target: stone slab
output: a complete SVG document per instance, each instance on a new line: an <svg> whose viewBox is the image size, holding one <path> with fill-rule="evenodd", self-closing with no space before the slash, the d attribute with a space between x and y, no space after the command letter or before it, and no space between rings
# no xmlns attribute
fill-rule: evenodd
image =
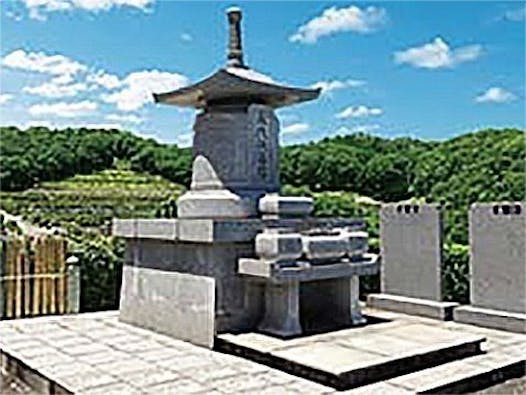
<svg viewBox="0 0 526 395"><path fill-rule="evenodd" d="M382 293L438 301L442 301L441 286L442 233L442 212L439 206L427 204L421 205L393 203L382 205L380 216L380 230L382 265L381 278Z"/></svg>
<svg viewBox="0 0 526 395"><path fill-rule="evenodd" d="M367 305L370 307L390 311L442 320L449 320L453 319L453 310L460 305L454 302L441 302L425 299L420 299L388 294L369 294L367 298Z"/></svg>
<svg viewBox="0 0 526 395"><path fill-rule="evenodd" d="M215 331L215 279L208 277L153 269L134 267L126 265L123 268L123 280L121 294L119 319L124 322L150 329L209 348L213 347Z"/></svg>
<svg viewBox="0 0 526 395"><path fill-rule="evenodd" d="M302 231L314 228L348 227L352 230L361 230L366 226L362 220L350 218L307 218L292 218L270 219L251 218L245 219L224 218L208 219L183 218L173 219L120 219L114 218L112 222L112 235L128 239L155 239L202 243L225 242L251 242L265 227L276 228L286 228L292 231Z"/></svg>
<svg viewBox="0 0 526 395"><path fill-rule="evenodd" d="M520 333L526 333L526 314L510 312L500 310L486 309L473 306L462 306L455 309L453 315L456 322L480 326L490 328Z"/></svg>
<svg viewBox="0 0 526 395"><path fill-rule="evenodd" d="M419 324L411 321L394 326L387 323L372 325L371 328L378 326L373 332L367 331L368 327L358 328L351 328L323 334L292 339L275 339L265 334L219 334L217 344L220 350L254 360L299 376L313 380L340 390L345 390L380 381L465 357L479 354L481 345L486 339L482 336L462 333L425 324Z"/></svg>
<svg viewBox="0 0 526 395"><path fill-rule="evenodd" d="M239 260L239 265L238 272L244 275L258 277L278 282L295 281L316 281L337 278L367 275L372 275L377 273L379 269L376 255L366 254L363 262L356 262L344 261L337 263L318 265L312 265L307 262L298 261L286 263L282 265L278 263L272 264L263 260L247 258L243 258Z"/></svg>
<svg viewBox="0 0 526 395"><path fill-rule="evenodd" d="M476 307L526 314L526 204L519 202L502 202L500 203L477 203L472 205L469 215L470 246L471 296L471 304Z"/></svg>

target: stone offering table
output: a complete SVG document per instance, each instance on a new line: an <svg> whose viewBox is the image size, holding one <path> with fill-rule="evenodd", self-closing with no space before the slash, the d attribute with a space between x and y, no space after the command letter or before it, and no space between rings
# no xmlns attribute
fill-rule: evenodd
<svg viewBox="0 0 526 395"><path fill-rule="evenodd" d="M350 231L346 230L326 232L317 231L318 235L291 232L283 229L267 229L256 236L255 251L259 258L243 258L239 260L238 273L263 281L265 288L265 313L257 328L261 331L280 336L292 336L304 333L301 322L300 312L314 318L309 322L303 317L304 324L310 328L334 325L362 324L366 322L361 313L359 303L359 276L376 274L379 268L377 255L364 253L367 249L367 233L360 231ZM331 323L324 322L325 312L331 312Z"/></svg>

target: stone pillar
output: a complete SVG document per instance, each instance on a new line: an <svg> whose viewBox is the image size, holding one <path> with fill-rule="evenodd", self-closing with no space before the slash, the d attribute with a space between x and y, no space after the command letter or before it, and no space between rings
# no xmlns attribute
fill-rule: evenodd
<svg viewBox="0 0 526 395"><path fill-rule="evenodd" d="M373 307L441 319L452 319L452 309L459 304L442 302L441 279L442 253L443 212L440 206L432 204L387 204L382 206L380 217L381 257L381 284L382 294L369 295L368 304Z"/></svg>
<svg viewBox="0 0 526 395"><path fill-rule="evenodd" d="M220 105L212 106L197 116L194 128L195 133L193 147L194 158L193 162L191 190L178 199L178 218L243 218L256 216L258 199L266 193L279 191L278 154L278 121L272 108L262 105L253 104L249 106Z"/></svg>
<svg viewBox="0 0 526 395"><path fill-rule="evenodd" d="M520 201L510 203L476 203L472 205L469 215L470 247L471 297L471 306L464 306L455 310L455 321L479 325L494 328L526 333L526 221L525 204Z"/></svg>
<svg viewBox="0 0 526 395"><path fill-rule="evenodd" d="M67 268L67 314L74 314L79 313L80 309L80 270L79 261L77 257L71 256L66 260Z"/></svg>
<svg viewBox="0 0 526 395"><path fill-rule="evenodd" d="M265 291L265 310L264 317L258 327L260 331L276 334L284 337L298 335L302 333L302 328L300 323L299 300L299 281L291 281L278 284L280 285L267 283Z"/></svg>

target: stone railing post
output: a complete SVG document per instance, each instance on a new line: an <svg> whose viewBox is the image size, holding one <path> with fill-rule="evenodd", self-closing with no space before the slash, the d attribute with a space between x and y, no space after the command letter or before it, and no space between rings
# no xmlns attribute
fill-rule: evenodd
<svg viewBox="0 0 526 395"><path fill-rule="evenodd" d="M74 314L79 312L80 308L80 270L79 259L75 256L70 256L66 261L67 287L67 308L66 312L69 314Z"/></svg>

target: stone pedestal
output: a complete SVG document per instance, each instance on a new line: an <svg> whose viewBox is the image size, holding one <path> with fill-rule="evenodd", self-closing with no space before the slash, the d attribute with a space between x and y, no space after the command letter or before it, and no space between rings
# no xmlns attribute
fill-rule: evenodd
<svg viewBox="0 0 526 395"><path fill-rule="evenodd" d="M178 199L178 218L244 218L257 216L258 199L266 193L279 191L278 158L278 137L279 123L271 107L257 104L245 105L228 105L224 104L209 107L197 116L194 127L193 161L191 190Z"/></svg>
<svg viewBox="0 0 526 395"><path fill-rule="evenodd" d="M381 294L373 294L368 296L368 304L372 307L440 319L451 319L453 310L459 304L442 301L441 281L442 259L442 247L443 213L439 206L430 204L421 205L407 204L387 204L382 207L380 216L381 250L382 263L381 268Z"/></svg>
<svg viewBox="0 0 526 395"><path fill-rule="evenodd" d="M299 281L290 281L279 284L266 284L265 291L265 311L263 319L257 328L261 331L285 337L302 334L302 328L300 322L299 297Z"/></svg>

